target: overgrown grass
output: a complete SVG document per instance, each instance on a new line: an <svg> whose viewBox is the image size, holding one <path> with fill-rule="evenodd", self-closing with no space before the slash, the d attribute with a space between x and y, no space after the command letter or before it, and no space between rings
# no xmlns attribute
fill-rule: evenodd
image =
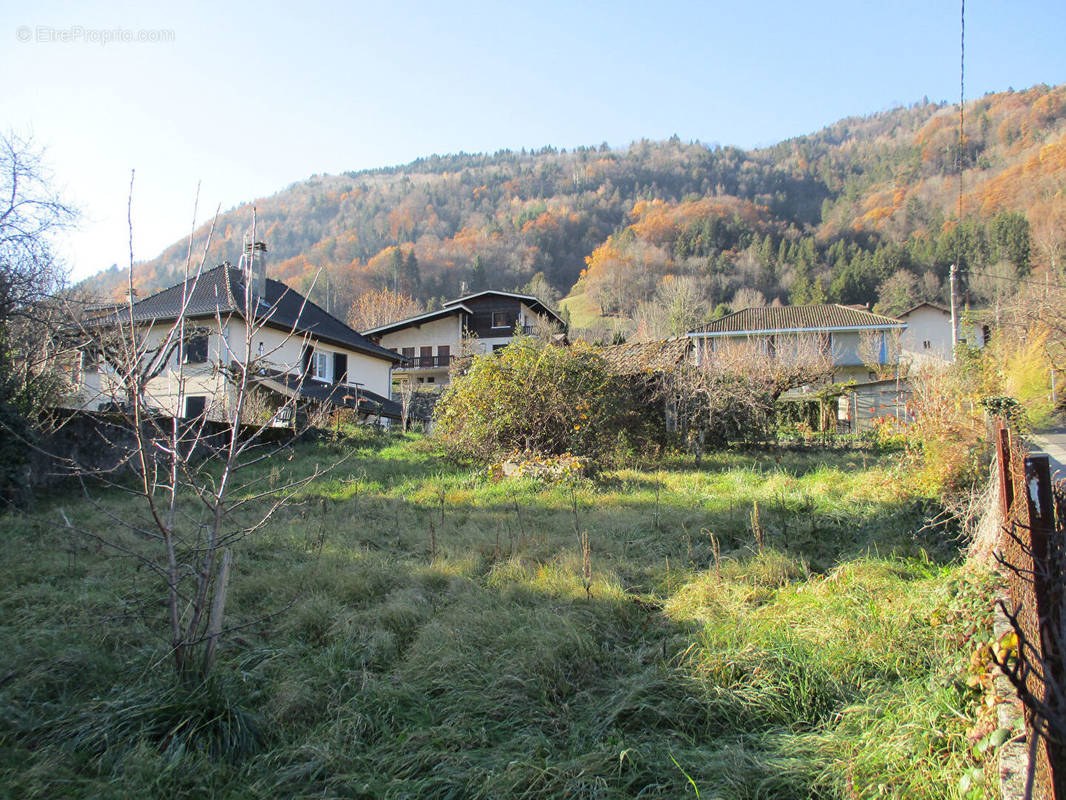
<svg viewBox="0 0 1066 800"><path fill-rule="evenodd" d="M59 504L73 517L105 525L87 503L58 494L30 515L0 517L0 703L0 786L19 797L577 797L748 798L959 797L959 778L975 765L969 733L977 697L959 679L973 641L987 637L983 577L963 565L949 531L922 529L930 504L901 490L894 463L839 455L718 455L698 469L681 462L547 486L530 480L492 482L481 471L455 466L413 439L365 442L333 473L309 486L235 554L230 618L253 623L228 637L209 687L170 687L155 577L56 528ZM262 467L278 481L349 452L350 441L298 445L289 459ZM580 534L588 533L592 576L586 592ZM126 497L104 499L119 514L137 513Z"/></svg>

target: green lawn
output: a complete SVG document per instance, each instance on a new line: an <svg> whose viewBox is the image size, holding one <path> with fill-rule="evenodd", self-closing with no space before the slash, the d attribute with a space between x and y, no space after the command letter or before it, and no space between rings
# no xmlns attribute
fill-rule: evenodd
<svg viewBox="0 0 1066 800"><path fill-rule="evenodd" d="M227 640L212 683L194 695L170 690L156 578L86 541L73 540L56 525L60 506L74 519L104 521L99 511L63 492L44 499L31 515L0 516L0 784L11 797L79 797L658 798L959 798L959 780L977 765L968 735L980 697L963 683L973 641L987 639L987 578L961 562L957 545L946 533L920 530L930 503L902 491L893 461L827 454L737 455L607 472L570 484L547 486L527 480L492 482L483 470L450 465L419 440L364 446L327 478L315 482L235 553L230 618L256 621ZM338 443L302 445L274 472L300 474L351 449ZM134 514L126 499L114 494L102 499L117 514ZM588 533L591 582L584 581L581 533ZM762 551L751 528L757 501Z"/></svg>

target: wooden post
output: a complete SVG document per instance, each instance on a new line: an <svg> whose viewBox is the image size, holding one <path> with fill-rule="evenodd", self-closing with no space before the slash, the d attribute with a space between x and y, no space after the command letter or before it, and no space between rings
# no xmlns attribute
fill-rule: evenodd
<svg viewBox="0 0 1066 800"><path fill-rule="evenodd" d="M999 484L1000 503L1002 512L1002 519L1005 524L1010 516L1014 495L1013 476L1011 466L1012 451L1010 447L1009 432L1001 421L996 431L997 457L997 468Z"/></svg>
<svg viewBox="0 0 1066 800"><path fill-rule="evenodd" d="M204 678L209 674L213 666L218 640L221 634L232 558L231 550L227 547L223 552L222 562L215 588L215 595L210 614L206 647L203 664L203 672Z"/></svg>

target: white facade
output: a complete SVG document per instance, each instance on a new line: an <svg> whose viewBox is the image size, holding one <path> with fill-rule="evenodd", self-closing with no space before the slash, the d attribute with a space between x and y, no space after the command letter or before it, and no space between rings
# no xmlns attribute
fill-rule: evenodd
<svg viewBox="0 0 1066 800"><path fill-rule="evenodd" d="M225 417L232 390L225 376L226 365L244 362L247 354L246 325L241 318L223 320L220 328L217 320L188 320L187 327L203 326L206 330L206 359L201 361L195 356L196 347L186 348L182 365L176 348L161 372L149 382L144 395L149 406L169 415L186 416L200 412L199 403L210 419ZM317 375L313 369L303 380L333 383L334 356L341 353L347 357L347 378L343 385L373 392L387 398L391 388L391 362L338 345L264 326L253 331L251 358L257 366L270 372L300 376L303 371L305 347L312 348L311 363L325 367ZM83 352L80 365L73 376L73 391L64 404L71 408L94 411L108 404L126 402L126 393L121 381L108 365ZM146 331L145 349L150 352L157 350L170 330L170 323L156 325Z"/></svg>
<svg viewBox="0 0 1066 800"><path fill-rule="evenodd" d="M950 362L953 356L951 318L950 311L928 303L922 303L899 316L908 326L901 339L902 358L916 364L945 364ZM974 347L983 347L985 343L983 330L980 325L959 320L959 342Z"/></svg>

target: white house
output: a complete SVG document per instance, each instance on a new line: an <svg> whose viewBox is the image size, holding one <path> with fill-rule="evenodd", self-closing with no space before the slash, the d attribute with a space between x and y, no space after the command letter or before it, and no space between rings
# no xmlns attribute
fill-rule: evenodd
<svg viewBox="0 0 1066 800"><path fill-rule="evenodd" d="M417 385L443 385L448 383L450 367L455 356L490 353L507 345L517 333L531 334L541 326L548 324L564 328L563 320L534 296L499 291L487 290L450 300L441 309L363 331L364 336L401 356L404 361L393 370L396 379L408 378ZM474 352L461 352L464 344Z"/></svg>
<svg viewBox="0 0 1066 800"><path fill-rule="evenodd" d="M233 364L254 363L256 384L277 406L294 397L300 404L311 403L355 410L360 416L399 417L399 407L390 398L392 368L401 357L375 344L283 283L265 278L265 245L258 241L253 248L247 245L241 268L223 265L132 304L132 318L146 362L156 358L145 394L150 405L173 416L221 418L229 398L228 372ZM100 336L90 336L81 351L81 364L67 406L95 411L127 399L120 375L108 358L100 358ZM122 306L87 325L88 330L106 337L108 329L127 322L131 309ZM180 314L185 297L185 338L179 349L175 341L165 352L160 348ZM246 292L251 294L252 321L250 342L246 314Z"/></svg>
<svg viewBox="0 0 1066 800"><path fill-rule="evenodd" d="M899 316L908 325L901 339L902 358L917 365L928 364L945 364L951 362L953 355L951 319L950 309L928 302L923 302L909 309ZM959 326L959 342L974 347L984 347L986 337L984 328L978 324L960 319Z"/></svg>

